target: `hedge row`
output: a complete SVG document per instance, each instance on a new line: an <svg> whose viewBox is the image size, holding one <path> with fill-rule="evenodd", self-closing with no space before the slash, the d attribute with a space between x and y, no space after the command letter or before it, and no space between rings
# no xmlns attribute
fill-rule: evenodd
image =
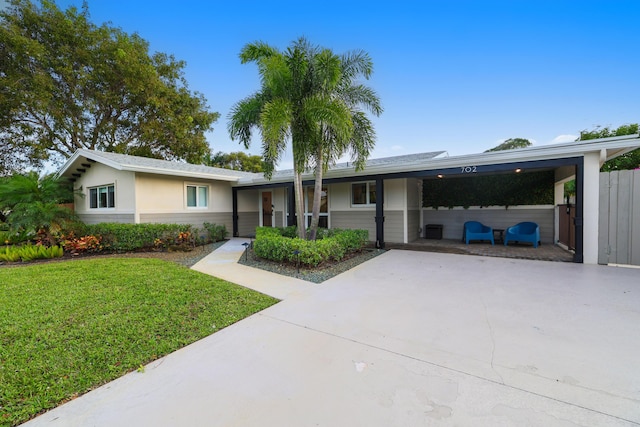
<svg viewBox="0 0 640 427"><path fill-rule="evenodd" d="M259 227L256 231L256 239L254 243L254 250L257 256L279 262L292 262L314 267L331 260L339 261L347 254L362 249L368 241L368 232L364 230L341 230L335 229L329 230L323 229L318 234L321 238L311 241L289 236L296 235L294 227L283 228Z"/></svg>
<svg viewBox="0 0 640 427"><path fill-rule="evenodd" d="M105 251L120 252L146 250L162 250L167 249L190 250L195 244L223 240L228 234L225 226L205 223L203 230L194 229L191 224L160 224L152 223L134 224L112 223L98 223L100 224L87 225L64 238L65 249L73 251Z"/></svg>

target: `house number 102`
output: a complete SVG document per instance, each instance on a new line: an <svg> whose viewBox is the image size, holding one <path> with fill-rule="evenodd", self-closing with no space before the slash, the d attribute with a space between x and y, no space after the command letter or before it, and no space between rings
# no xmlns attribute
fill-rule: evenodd
<svg viewBox="0 0 640 427"><path fill-rule="evenodd" d="M464 166L466 167L461 167L461 173L476 173L477 171L477 167L475 166Z"/></svg>

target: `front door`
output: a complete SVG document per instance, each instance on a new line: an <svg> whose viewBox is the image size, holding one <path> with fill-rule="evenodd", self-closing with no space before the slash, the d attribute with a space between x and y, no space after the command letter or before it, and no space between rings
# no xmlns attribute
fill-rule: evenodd
<svg viewBox="0 0 640 427"><path fill-rule="evenodd" d="M266 227L273 227L272 220L273 209L272 198L272 192L262 192L262 225Z"/></svg>

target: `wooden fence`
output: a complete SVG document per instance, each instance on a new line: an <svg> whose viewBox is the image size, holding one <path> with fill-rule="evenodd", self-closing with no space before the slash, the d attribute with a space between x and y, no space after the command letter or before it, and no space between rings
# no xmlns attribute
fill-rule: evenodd
<svg viewBox="0 0 640 427"><path fill-rule="evenodd" d="M600 174L599 226L598 259L598 264L617 264L640 265L640 170L626 170L624 171L604 172Z"/></svg>

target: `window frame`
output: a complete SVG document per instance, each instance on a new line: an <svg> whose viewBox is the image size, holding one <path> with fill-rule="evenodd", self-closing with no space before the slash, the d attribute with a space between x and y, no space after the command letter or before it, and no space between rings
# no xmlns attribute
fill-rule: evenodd
<svg viewBox="0 0 640 427"><path fill-rule="evenodd" d="M376 181L359 181L357 182L352 182L350 188L350 203L351 207L357 208L366 207L372 207L376 205L376 201L371 202L372 186L376 194L375 199L377 199L377 191L375 191ZM354 203L354 185L362 185L364 184L366 185L365 194L365 203Z"/></svg>
<svg viewBox="0 0 640 427"><path fill-rule="evenodd" d="M115 184L107 184L105 185L93 186L88 188L88 208L91 210L100 210L115 209L116 207ZM105 202L106 206L102 206L101 199L101 194L105 194ZM95 196L95 207L93 201Z"/></svg>
<svg viewBox="0 0 640 427"><path fill-rule="evenodd" d="M184 198L185 208L190 210L193 209L209 209L210 193L210 187L208 184L192 183L185 183L184 190L185 188ZM189 206L189 187L195 188L195 206ZM200 206L201 196L201 189L205 189L205 204Z"/></svg>

